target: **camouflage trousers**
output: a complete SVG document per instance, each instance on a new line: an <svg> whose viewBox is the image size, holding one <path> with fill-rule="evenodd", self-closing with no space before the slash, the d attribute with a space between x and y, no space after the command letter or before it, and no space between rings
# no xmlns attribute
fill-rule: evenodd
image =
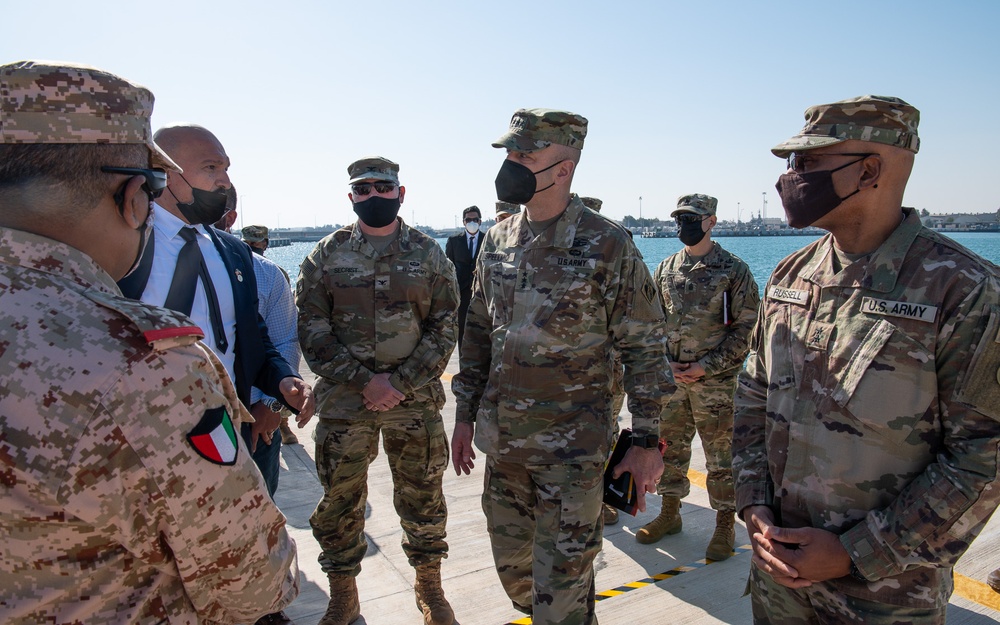
<svg viewBox="0 0 1000 625"><path fill-rule="evenodd" d="M442 490L442 479L448 460L448 444L439 410L431 403L381 412L367 412L350 419L321 418L315 430L317 472L325 493L310 518L313 534L323 550L318 560L326 573L357 575L368 546L364 533L368 467L378 454L378 438L381 433L393 480L393 501L403 531L402 546L412 567L433 563L447 556L446 529L447 510Z"/></svg>
<svg viewBox="0 0 1000 625"><path fill-rule="evenodd" d="M790 589L774 582L771 577L752 566L749 586L751 593L753 621L756 625L803 625L824 624L837 625L851 623L862 625L944 625L947 603L938 608L932 607L913 607L874 602L850 596L839 591L830 583L815 583L808 587L800 589Z"/></svg>
<svg viewBox="0 0 1000 625"><path fill-rule="evenodd" d="M531 615L533 625L592 625L598 623L594 614L595 600L594 560L602 547L602 529L603 463L540 465L504 462L488 457L486 462L484 491L482 499L497 573L504 588L516 608Z"/></svg>
<svg viewBox="0 0 1000 625"><path fill-rule="evenodd" d="M686 497L690 491L690 482L687 476L692 452L691 444L696 430L701 439L706 458L707 486L711 507L719 511L735 511L735 497L732 470L732 445L734 410L733 400L737 376L727 375L707 378L691 384L677 382L677 389L661 412L660 435L668 444L663 456L664 470L656 491L661 496Z"/></svg>

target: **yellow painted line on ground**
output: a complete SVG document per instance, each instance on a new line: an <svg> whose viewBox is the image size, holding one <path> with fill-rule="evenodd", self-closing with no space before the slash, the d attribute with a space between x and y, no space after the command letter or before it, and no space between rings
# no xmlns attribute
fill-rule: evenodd
<svg viewBox="0 0 1000 625"><path fill-rule="evenodd" d="M446 372L442 374L440 378L442 382L449 382L453 379L453 374Z"/></svg>
<svg viewBox="0 0 1000 625"><path fill-rule="evenodd" d="M955 595L956 594L966 599L1000 612L1000 594L984 583L973 579L956 572L954 576Z"/></svg>
<svg viewBox="0 0 1000 625"><path fill-rule="evenodd" d="M627 583L616 588L596 593L595 598L596 602L619 596L628 592L651 585L663 580L672 578L687 572L699 569L714 563L714 561L706 559L701 559L689 565L680 565L668 571L662 572L643 579ZM524 617L510 621L505 625L531 625L531 617ZM735 548L734 553L738 555L751 551L749 544Z"/></svg>
<svg viewBox="0 0 1000 625"><path fill-rule="evenodd" d="M693 470L689 470L687 475L690 482L695 485L702 489L707 490L707 475L703 473Z"/></svg>

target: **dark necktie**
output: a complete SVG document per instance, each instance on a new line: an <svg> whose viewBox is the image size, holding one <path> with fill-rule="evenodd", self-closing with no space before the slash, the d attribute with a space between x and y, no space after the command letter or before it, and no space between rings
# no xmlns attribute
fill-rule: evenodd
<svg viewBox="0 0 1000 625"><path fill-rule="evenodd" d="M196 230L190 227L181 228L180 234L186 241L179 253L175 270L164 307L187 315L191 314L198 279L201 278L208 299L210 318L217 348L222 355L227 352L228 344L216 293L206 264L199 248Z"/></svg>
<svg viewBox="0 0 1000 625"><path fill-rule="evenodd" d="M470 256L470 257L474 258L474 237L469 236L468 238L467 236L468 241L468 245Z"/></svg>

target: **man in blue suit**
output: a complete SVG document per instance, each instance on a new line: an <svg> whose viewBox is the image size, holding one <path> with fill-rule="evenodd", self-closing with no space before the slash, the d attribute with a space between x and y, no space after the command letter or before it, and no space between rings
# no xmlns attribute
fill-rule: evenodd
<svg viewBox="0 0 1000 625"><path fill-rule="evenodd" d="M186 312L205 332L204 342L213 348L232 378L240 400L249 408L256 422L242 425L241 433L273 496L278 480L280 437L272 436L280 423L280 413L260 403L250 406L251 387L256 386L298 413L297 420L301 428L313 414L315 406L312 390L274 347L258 310L258 295L250 248L236 237L211 227L226 211L226 191L231 185L227 172L230 162L220 141L207 129L193 125L174 125L160 129L155 135L157 143L184 169L183 173L170 172L167 189L158 199L153 208L153 234L136 271L118 284L125 296Z"/></svg>
<svg viewBox="0 0 1000 625"><path fill-rule="evenodd" d="M465 231L456 235L449 237L446 243L446 256L455 265L460 294L460 305L458 311L458 343L460 351L464 333L465 320L471 299L473 275L476 260L482 242L485 237L484 233L480 231L481 220L481 212L477 206L471 206L463 210L462 216L465 227Z"/></svg>

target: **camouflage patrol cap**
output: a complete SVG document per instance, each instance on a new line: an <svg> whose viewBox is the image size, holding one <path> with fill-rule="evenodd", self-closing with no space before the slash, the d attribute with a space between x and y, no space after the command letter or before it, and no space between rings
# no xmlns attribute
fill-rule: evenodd
<svg viewBox="0 0 1000 625"><path fill-rule="evenodd" d="M153 95L148 89L101 69L69 63L41 61L19 61L0 66L0 144L144 144L150 149L152 166L182 172L181 168L153 142L150 122L154 101Z"/></svg>
<svg viewBox="0 0 1000 625"><path fill-rule="evenodd" d="M520 205L508 202L500 201L496 201L496 216L519 214L520 210Z"/></svg>
<svg viewBox="0 0 1000 625"><path fill-rule="evenodd" d="M596 212L600 212L601 208L603 204L602 200L592 197L580 197L581 202L588 208Z"/></svg>
<svg viewBox="0 0 1000 625"><path fill-rule="evenodd" d="M348 172L350 177L349 184L353 184L363 180L383 180L399 184L398 177L399 165L383 157L377 156L371 156L362 158L352 163L348 167Z"/></svg>
<svg viewBox="0 0 1000 625"><path fill-rule="evenodd" d="M679 197L677 207L669 216L674 217L682 213L691 213L706 216L716 216L717 202L716 198L703 194L691 194Z"/></svg>
<svg viewBox="0 0 1000 625"><path fill-rule="evenodd" d="M582 150L587 131L588 119L571 112L537 108L533 109L520 109L514 113L507 132L491 145L496 148L505 148L520 152L530 152L545 148L554 143Z"/></svg>
<svg viewBox="0 0 1000 625"><path fill-rule="evenodd" d="M806 126L795 136L771 149L772 153L784 159L791 153L833 145L848 140L870 141L910 150L915 153L919 151L919 138L917 134L919 111L901 99L894 97L867 95L833 103L809 107L805 112Z"/></svg>
<svg viewBox="0 0 1000 625"><path fill-rule="evenodd" d="M242 236L244 241L249 243L262 241L268 239L269 231L267 227L262 225L252 225L242 228Z"/></svg>

